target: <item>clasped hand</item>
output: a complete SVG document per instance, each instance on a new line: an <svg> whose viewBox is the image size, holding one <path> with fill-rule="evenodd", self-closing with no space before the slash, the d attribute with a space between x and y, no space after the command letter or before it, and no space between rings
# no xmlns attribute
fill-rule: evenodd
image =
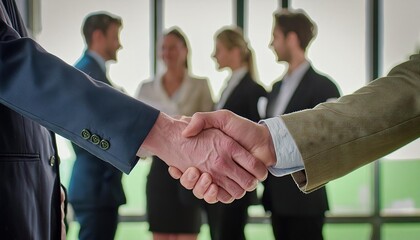
<svg viewBox="0 0 420 240"><path fill-rule="evenodd" d="M247 171L247 174L241 173L240 175L252 175L259 180L264 180L267 175L267 167L275 164L275 153L272 139L267 127L263 124L258 124L241 117L227 110L221 110L216 112L204 113L196 113L191 118L183 117L181 120L188 122L188 126L182 131L182 136L189 138L195 137L208 131L215 131L216 128L229 136L255 157L250 159L241 148L235 150L235 157L232 159L238 164L227 169L219 168L215 170L219 172L204 171L194 166L183 170L170 165L169 172L173 178L180 179L181 184L186 188L192 190L196 197L204 200L209 203L221 202L228 203L243 196L246 191L251 191L255 189L257 182L253 182L252 186L247 189L245 187L241 194L235 194L233 181L237 181L236 174L241 171ZM215 144L211 146L204 146L212 150L217 151L225 146ZM226 178L218 179L217 176L222 172L229 172ZM263 172L263 179L254 174L259 174ZM265 171L260 170L262 163L265 167ZM232 146L226 149L230 150L236 149ZM239 179L239 185L242 179Z"/></svg>

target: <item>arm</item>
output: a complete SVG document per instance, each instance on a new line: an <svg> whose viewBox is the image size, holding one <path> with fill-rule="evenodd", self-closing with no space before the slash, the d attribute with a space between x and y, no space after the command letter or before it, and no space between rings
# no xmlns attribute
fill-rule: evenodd
<svg viewBox="0 0 420 240"><path fill-rule="evenodd" d="M214 179L226 192L224 201L228 201L229 195L239 199L248 190L255 188L258 179L262 179L266 177L267 172L263 165L256 160L244 149L231 139L220 132L212 130L201 134L194 139L188 140L181 137L181 131L187 124L160 113L155 109L122 93L103 83L94 80L45 51L31 39L11 35L6 40L0 35L0 98L0 103L33 120L68 139L125 172L129 173L138 160L137 154L140 144L169 163L183 170L194 165L203 171L214 173ZM93 138L85 139L86 135L84 129L96 135L101 139L109 142L108 148L92 142ZM4 26L0 20L0 33ZM209 148L210 145L217 149ZM146 137L148 141L144 144Z"/></svg>
<svg viewBox="0 0 420 240"><path fill-rule="evenodd" d="M333 103L323 103L312 109L289 114L281 116L296 143L303 158L305 170L291 174L303 192L310 192L322 186L329 181L340 177L391 152L420 137L420 55L414 55L411 60L396 67L385 77L379 79L360 89L353 94L345 96ZM192 118L190 126L184 131L186 136L193 135L205 128L215 127L220 129L237 140L255 156L262 156L274 150L263 145L271 143L263 140L270 136L263 135L264 131L258 131L259 127L247 123L236 116L225 117L215 115L222 113L217 113L200 114ZM205 190L209 184L195 183L199 180L198 175L190 181L180 172L175 169L170 169L172 176L176 178L181 178L181 183L188 188L193 189L209 199L216 198ZM270 166L274 165L276 161L267 161L265 165ZM278 133L271 133L275 139ZM255 138L250 137L249 133Z"/></svg>
<svg viewBox="0 0 420 240"><path fill-rule="evenodd" d="M258 183L257 179L261 180L266 178L268 172L263 164L257 160L240 145L236 142L219 131L214 129L208 129L191 138L185 138L181 134L187 125L184 121L174 119L161 112L156 122L142 146L142 148L164 160L170 166L175 166L183 172L189 167L195 166L202 172L208 172L212 177L214 182L223 189L220 198L223 202L230 202L231 200L240 198L245 194L245 190L250 191L254 190ZM249 174L255 174L255 177Z"/></svg>
<svg viewBox="0 0 420 240"><path fill-rule="evenodd" d="M283 120L294 139L303 157L305 171L292 174L302 191L306 192L315 190L329 181L340 177L393 151L414 140L420 136L420 56L416 55L410 60L394 68L386 77L380 78L352 94L340 98L337 102L320 104L312 110L303 111L282 116Z"/></svg>
<svg viewBox="0 0 420 240"><path fill-rule="evenodd" d="M96 81L54 56L48 53L32 40L28 38L22 38L14 39L10 37L6 40L0 38L0 96L0 103L39 123L49 129L70 140L127 173L133 168L138 159L136 155L137 150L144 140L154 124L159 113L160 112L100 82ZM83 129L89 130L92 134L96 134L110 143L109 149L105 150L85 139L80 135ZM2 30L6 25L1 25Z"/></svg>

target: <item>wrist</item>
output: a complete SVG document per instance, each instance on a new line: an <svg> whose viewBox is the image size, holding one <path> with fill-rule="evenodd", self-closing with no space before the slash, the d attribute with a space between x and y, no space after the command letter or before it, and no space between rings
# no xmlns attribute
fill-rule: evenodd
<svg viewBox="0 0 420 240"><path fill-rule="evenodd" d="M264 148L264 152L266 152L266 157L263 159L262 160L264 164L268 167L270 167L276 165L277 161L275 149L272 137L268 127L266 124L262 124L262 134L263 138L262 145L265 149Z"/></svg>
<svg viewBox="0 0 420 240"><path fill-rule="evenodd" d="M142 145L141 148L153 154L158 156L164 160L170 153L171 146L176 142L177 135L179 138L181 130L176 131L178 128L181 129L181 122L174 119L164 113L161 112L158 117L155 123Z"/></svg>

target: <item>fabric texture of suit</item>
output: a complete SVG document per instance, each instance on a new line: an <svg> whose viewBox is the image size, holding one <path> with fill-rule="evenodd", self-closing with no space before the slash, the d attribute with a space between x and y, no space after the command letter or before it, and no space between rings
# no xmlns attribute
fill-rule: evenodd
<svg viewBox="0 0 420 240"><path fill-rule="evenodd" d="M351 94L339 98L337 102L325 103L318 105L313 109L281 116L294 139L302 156L305 170L292 174L294 179L303 192L312 192L332 180L340 177L393 151L420 137L420 54L412 56L410 60L395 67L384 77L380 78Z"/></svg>
<svg viewBox="0 0 420 240"><path fill-rule="evenodd" d="M249 206L257 203L256 191L247 193L242 199L236 200L230 204L219 203L205 206L207 212L210 229L213 240L241 240L245 239L244 229L248 219L248 215L247 211ZM260 117L257 105L260 98L262 97L266 97L266 93L265 89L254 81L249 73L245 75L231 93L224 104L223 108L231 111L239 115L255 122L259 121Z"/></svg>
<svg viewBox="0 0 420 240"><path fill-rule="evenodd" d="M113 239L116 231L118 220L118 207L126 202L123 187L121 181L123 173L110 164L105 162L72 142L73 149L76 155L76 159L74 163L68 191L69 197L69 201L72 205L76 213L76 217L80 224L79 239ZM75 67L95 79L111 86L113 85L108 79L106 74L95 59L87 52L81 58L75 65ZM109 212L106 216L103 212ZM102 214L94 214L100 212Z"/></svg>
<svg viewBox="0 0 420 240"><path fill-rule="evenodd" d="M128 174L138 161L136 154L139 147L156 121L159 111L144 104L100 82L96 81L54 56L48 53L31 39L26 37L20 17L13 0L1 0L0 9L0 176L0 237L7 239L32 239L39 240L60 239L61 232L60 219L60 183L58 167L59 160L56 151L54 137L50 134L49 130L63 136ZM84 129L106 141L110 144L106 150L80 134Z"/></svg>
<svg viewBox="0 0 420 240"><path fill-rule="evenodd" d="M322 239L322 225L325 211L328 210L328 203L326 189L322 188L308 195L301 192L297 187L291 176L285 176L280 178L269 174L267 179L264 183L264 189L262 202L266 210L271 211L272 215L272 225L277 239ZM312 108L321 103L326 101L331 98L338 98L340 95L339 91L335 84L328 78L318 73L310 66L303 76L300 82L286 106L285 113L289 113ZM292 223L300 225L299 221L293 221L293 218L302 219L308 218L313 219L317 217L321 223L315 224L310 224L309 228L312 226L319 226L318 231L298 231L302 235L299 237L292 232L299 228L292 228ZM275 107L276 100L280 92L282 85L282 81L279 81L274 84L271 92L268 97L267 113L273 112L270 110ZM318 237L313 236L313 232L318 232ZM281 234L286 232L290 231L289 237L285 234ZM288 227L283 223L286 222ZM274 117L269 115L268 117Z"/></svg>

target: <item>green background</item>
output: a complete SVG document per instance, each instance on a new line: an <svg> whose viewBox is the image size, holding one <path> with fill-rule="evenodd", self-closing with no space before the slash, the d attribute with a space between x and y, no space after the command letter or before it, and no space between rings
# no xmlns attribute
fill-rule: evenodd
<svg viewBox="0 0 420 240"><path fill-rule="evenodd" d="M327 184L327 189L331 211L331 214L369 214L372 207L372 165L367 165L341 178ZM416 208L420 208L420 184L418 180L420 171L420 160L400 160L396 161L386 160L381 160L381 209L388 208L396 201L408 202ZM124 175L123 181L128 203L120 208L120 215L141 215L145 213L145 187L146 179L150 166L150 159L139 162L130 175ZM370 239L371 225L367 224L326 224L324 228L324 236L326 240L356 240ZM387 240L420 240L420 223L397 223L395 224L383 224L382 229L382 239ZM116 239L120 240L143 239L152 239L147 222L121 222L118 227ZM269 240L274 239L270 225L266 223L248 224L245 230L248 239L262 239ZM61 162L61 174L63 183L67 187L74 159L74 154ZM78 226L77 222L71 222L68 236L69 240L77 239ZM199 235L200 240L210 240L208 226L204 224ZM264 215L263 207L259 206L252 206L249 210L250 215ZM261 185L258 192L262 191Z"/></svg>

